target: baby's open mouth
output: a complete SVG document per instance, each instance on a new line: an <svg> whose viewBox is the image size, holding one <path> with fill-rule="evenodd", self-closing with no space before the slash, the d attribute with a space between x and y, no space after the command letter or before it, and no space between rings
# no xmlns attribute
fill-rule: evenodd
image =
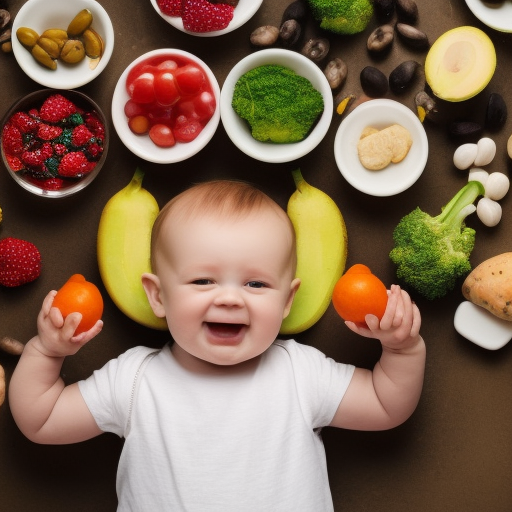
<svg viewBox="0 0 512 512"><path fill-rule="evenodd" d="M238 336L246 325L242 324L221 323L211 322L206 322L206 325L210 333L215 336L221 338L232 338Z"/></svg>

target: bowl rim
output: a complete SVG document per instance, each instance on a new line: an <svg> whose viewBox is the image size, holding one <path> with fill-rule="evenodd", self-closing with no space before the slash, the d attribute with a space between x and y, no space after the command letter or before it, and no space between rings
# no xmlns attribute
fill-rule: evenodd
<svg viewBox="0 0 512 512"><path fill-rule="evenodd" d="M222 123L230 139L241 151L255 159L269 163L284 163L298 159L312 151L324 138L331 124L333 107L333 98L332 91L325 75L316 63L296 51L279 48L270 48L256 51L239 61L231 70L227 76L222 87L220 107ZM265 64L276 64L285 66L293 70L298 74L307 78L322 95L324 102L324 110L310 134L303 140L299 142L286 144L275 144L258 141L252 137L247 122L238 116L231 105L234 88L240 76L252 69Z"/></svg>
<svg viewBox="0 0 512 512"><path fill-rule="evenodd" d="M37 9L41 3L47 9L47 0L27 0L21 7L14 18L12 25L12 50L18 64L25 73L33 80L44 87L53 88L61 90L71 90L87 84L97 77L106 67L113 53L114 41L114 31L111 18L101 4L96 0L73 0L73 2L65 2L66 7L76 4L76 13L85 7L92 10L95 17L99 17L103 30L99 32L105 42L104 52L96 67L92 70L89 66L90 59L86 57L83 61L72 68L66 68L66 74L58 74L58 68L55 72L38 64L27 49L17 39L16 32L28 14L33 9ZM61 69L65 66L61 63Z"/></svg>
<svg viewBox="0 0 512 512"><path fill-rule="evenodd" d="M512 32L512 5L508 2L502 2L498 4L488 4L479 0L465 0L465 2L474 16L487 26L497 31L508 33Z"/></svg>
<svg viewBox="0 0 512 512"><path fill-rule="evenodd" d="M17 176L16 172L11 169L6 160L3 149L3 145L0 138L0 150L2 161L9 174L14 181L24 189L39 197L50 198L63 198L73 195L82 190L96 178L103 166L106 160L109 146L109 132L108 121L101 107L90 97L81 91L62 89L44 88L29 93L15 100L4 115L1 121L2 129L10 118L18 109L21 104L30 103L33 98L46 98L55 94L70 95L74 95L80 98L81 102L90 104L93 108L100 116L104 126L105 136L103 147L103 152L94 169L88 174L74 184L62 189L56 190L46 190Z"/></svg>
<svg viewBox="0 0 512 512"><path fill-rule="evenodd" d="M219 106L220 94L220 86L213 72L205 62L195 55L185 50L170 48L161 48L144 53L131 62L125 69L118 80L112 97L111 116L116 133L127 148L137 156L149 162L160 164L168 164L180 162L193 156L203 149L209 142L215 133L220 121L220 110ZM126 79L132 68L144 60L163 55L176 55L190 59L200 65L206 73L209 80L216 99L216 107L215 112L196 139L188 143L178 143L174 146L169 148L160 148L150 141L142 147L140 141L142 136L136 135L129 129L127 119L124 113L124 106L129 97L125 85Z"/></svg>
<svg viewBox="0 0 512 512"><path fill-rule="evenodd" d="M150 0L153 6L158 14L173 27L187 34L199 37L214 37L223 35L231 32L237 29L249 21L254 16L261 6L264 0L239 0L244 3L244 6L248 6L244 12L242 17L241 11L236 11L240 3L239 3L235 9L233 18L228 26L222 30L206 32L203 33L186 30L183 25L181 17L173 17L165 14L159 9L157 0Z"/></svg>
<svg viewBox="0 0 512 512"><path fill-rule="evenodd" d="M423 125L411 109L396 100L384 98L375 98L360 104L343 119L336 133L334 141L334 156L338 169L346 181L356 189L369 195L380 197L386 197L398 194L408 189L417 181L424 171L428 157L428 139ZM402 162L389 164L385 169L374 171L365 169L359 161L357 153L357 141L363 128L373 123L388 126L395 123L404 125L412 134L414 153L410 152ZM376 115L376 120L372 120L372 112ZM409 165L412 160L414 168ZM414 154L415 160L410 159Z"/></svg>

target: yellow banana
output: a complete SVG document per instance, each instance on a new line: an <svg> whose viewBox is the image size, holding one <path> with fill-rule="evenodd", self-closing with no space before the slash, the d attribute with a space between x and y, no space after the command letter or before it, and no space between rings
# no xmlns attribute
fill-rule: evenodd
<svg viewBox="0 0 512 512"><path fill-rule="evenodd" d="M98 228L97 249L98 263L101 277L108 294L119 309L131 319L147 327L162 330L167 328L165 320L155 316L151 308L141 282L141 275L145 272L150 272L150 242L152 226L159 211L158 205L154 197L142 187L143 171L137 169L130 183L110 198L103 210Z"/></svg>
<svg viewBox="0 0 512 512"><path fill-rule="evenodd" d="M295 229L297 242L297 267L296 276L301 279L301 284L296 294L290 313L283 321L280 332L285 335L299 333L311 327L321 318L329 306L334 286L343 273L347 257L347 232L343 217L335 202L324 192L310 185L303 178L299 169L292 172L297 189L290 197L287 207L287 212Z"/></svg>

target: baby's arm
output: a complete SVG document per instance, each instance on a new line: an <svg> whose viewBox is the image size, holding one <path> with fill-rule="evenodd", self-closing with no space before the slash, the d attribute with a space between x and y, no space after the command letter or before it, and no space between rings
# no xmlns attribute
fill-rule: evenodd
<svg viewBox="0 0 512 512"><path fill-rule="evenodd" d="M368 315L366 319L368 328L359 326L347 321L347 327L363 336L381 340L383 352L373 371L356 368L351 382L330 425L338 427L361 430L381 430L394 427L402 423L412 414L419 400L423 383L425 363L425 344L419 333L421 321L419 311L406 292L400 289L397 285L393 285L390 291L386 311L380 322L374 315Z"/></svg>
<svg viewBox="0 0 512 512"><path fill-rule="evenodd" d="M73 313L64 320L59 310L51 307L56 292L52 291L46 297L37 319L38 334L27 343L11 379L9 389L9 402L11 411L20 430L32 441L45 444L63 444L83 441L101 433L82 397L77 384L66 386L60 376L60 372L65 356L74 354L91 339L101 331L103 322L99 321L88 331L75 336L73 334L81 318L80 313Z"/></svg>

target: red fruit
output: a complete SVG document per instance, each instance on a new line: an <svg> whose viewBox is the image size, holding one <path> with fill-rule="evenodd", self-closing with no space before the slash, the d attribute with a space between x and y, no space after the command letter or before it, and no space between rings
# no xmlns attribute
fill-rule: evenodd
<svg viewBox="0 0 512 512"><path fill-rule="evenodd" d="M155 77L153 73L145 72L134 78L132 82L127 82L127 89L130 96L135 102L145 104L155 102L155 96L154 83Z"/></svg>
<svg viewBox="0 0 512 512"><path fill-rule="evenodd" d="M126 103L124 107L124 113L127 118L131 118L140 115L144 115L145 111L143 107L142 106L131 99L126 102Z"/></svg>
<svg viewBox="0 0 512 512"><path fill-rule="evenodd" d="M171 59L168 59L164 61L157 65L157 69L160 71L171 71L171 72L178 68L178 65L176 61Z"/></svg>
<svg viewBox="0 0 512 512"><path fill-rule="evenodd" d="M43 164L46 159L50 158L53 154L53 148L51 144L47 142L43 144L40 148L32 151L24 151L21 156L21 160L27 167L36 168L40 168Z"/></svg>
<svg viewBox="0 0 512 512"><path fill-rule="evenodd" d="M39 123L36 119L24 112L17 112L10 118L10 122L16 126L20 131L22 133L33 133L38 130Z"/></svg>
<svg viewBox="0 0 512 512"><path fill-rule="evenodd" d="M154 89L156 100L160 105L167 106L171 106L177 102L180 98L180 94L177 88L177 84L173 74L168 71L156 76L154 83Z"/></svg>
<svg viewBox="0 0 512 512"><path fill-rule="evenodd" d="M3 148L5 153L9 155L19 155L23 150L23 138L21 133L19 129L10 123L6 123L2 131L2 142Z"/></svg>
<svg viewBox="0 0 512 512"><path fill-rule="evenodd" d="M157 4L162 13L170 16L177 17L181 16L181 0L157 0Z"/></svg>
<svg viewBox="0 0 512 512"><path fill-rule="evenodd" d="M39 277L41 270L41 256L39 251L35 245L29 242L20 239L12 238L6 238L0 241L0 284L7 287L16 287L33 281Z"/></svg>
<svg viewBox="0 0 512 512"><path fill-rule="evenodd" d="M72 136L72 143L75 147L79 147L87 144L94 136L92 132L84 125L78 125L73 129Z"/></svg>
<svg viewBox="0 0 512 512"><path fill-rule="evenodd" d="M138 135L146 134L149 130L150 126L149 120L146 116L142 115L138 115L133 117L128 120L128 126L132 132Z"/></svg>
<svg viewBox="0 0 512 512"><path fill-rule="evenodd" d="M92 111L84 114L84 121L87 128L92 132L95 137L99 139L104 140L105 136L105 127L103 123L99 118L96 112Z"/></svg>
<svg viewBox="0 0 512 512"><path fill-rule="evenodd" d="M194 64L187 64L179 68L174 73L175 78L179 90L183 96L194 95L200 91L207 80L206 76L203 70Z"/></svg>
<svg viewBox="0 0 512 512"><path fill-rule="evenodd" d="M39 181L38 184L42 189L52 191L59 190L63 187L64 183L64 180L54 177L55 178L51 178L41 181Z"/></svg>
<svg viewBox="0 0 512 512"><path fill-rule="evenodd" d="M181 13L183 24L185 29L192 32L207 32L221 30L225 29L232 20L234 13L234 7L227 4L213 4L206 0L182 0Z"/></svg>
<svg viewBox="0 0 512 512"><path fill-rule="evenodd" d="M76 152L70 152L63 156L58 168L58 174L64 177L79 177L90 172L94 168L95 164L88 161L83 152L80 151Z"/></svg>
<svg viewBox="0 0 512 512"><path fill-rule="evenodd" d="M44 123L40 123L37 130L37 137L45 141L50 141L55 138L59 137L62 133L63 129L61 127L49 125Z"/></svg>
<svg viewBox="0 0 512 512"><path fill-rule="evenodd" d="M6 155L6 159L11 170L15 172L19 171L25 168L24 164L21 161L18 157L9 155Z"/></svg>
<svg viewBox="0 0 512 512"><path fill-rule="evenodd" d="M195 119L188 119L184 116L180 116L176 119L176 123L173 131L176 142L186 143L190 142L196 138L199 134L202 131L203 127L200 122Z"/></svg>
<svg viewBox="0 0 512 512"><path fill-rule="evenodd" d="M64 119L77 112L78 110L75 104L60 94L55 94L46 99L40 109L39 113L39 117L44 121L52 123L56 123Z"/></svg>
<svg viewBox="0 0 512 512"><path fill-rule="evenodd" d="M174 146L176 141L174 137L173 132L169 126L162 124L156 124L150 128L149 132L149 136L155 145L162 147L170 147Z"/></svg>
<svg viewBox="0 0 512 512"><path fill-rule="evenodd" d="M207 91L203 91L197 96L193 100L196 115L202 120L209 120L213 115L215 111L216 107L216 102L215 98L213 94Z"/></svg>

